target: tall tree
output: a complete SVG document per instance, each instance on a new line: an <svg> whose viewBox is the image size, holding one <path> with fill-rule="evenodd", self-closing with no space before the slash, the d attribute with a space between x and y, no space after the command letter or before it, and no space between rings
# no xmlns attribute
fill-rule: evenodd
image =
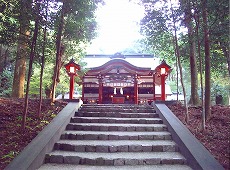
<svg viewBox="0 0 230 170"><path fill-rule="evenodd" d="M177 59L177 61L180 73L180 80L183 91L184 99L184 104L186 112L186 114L185 112L186 117L185 121L188 122L189 120L189 116L187 103L186 94L183 78L182 66L181 64L180 57L181 59L180 55L180 51L178 43L177 32L176 25L176 21L174 13L174 11L171 0L170 0L171 10L173 22L174 35L174 39L173 43L175 44L175 52Z"/></svg>
<svg viewBox="0 0 230 170"><path fill-rule="evenodd" d="M186 26L188 30L189 51L190 64L191 82L191 95L189 103L195 105L199 105L200 103L200 101L198 93L198 83L197 70L196 51L195 34L194 30L193 25L192 1L190 0L181 0L182 7L184 10L185 17L184 21Z"/></svg>
<svg viewBox="0 0 230 170"><path fill-rule="evenodd" d="M54 70L53 80L52 87L52 102L54 102L55 98L55 91L58 80L59 82L58 77L58 73L60 68L59 65L60 67L61 57L62 57L61 54L62 54L61 51L61 38L63 34L63 30L65 26L65 20L64 18L67 12L68 8L67 9L68 2L65 0L63 0L63 3L61 11L60 20L59 24L58 29L56 40L56 60Z"/></svg>
<svg viewBox="0 0 230 170"><path fill-rule="evenodd" d="M78 1L74 0L62 0L62 6L58 20L59 22L57 30L56 43L56 60L54 69L54 73L52 87L52 101L54 101L55 97L55 89L59 81L60 69L65 59L62 57L66 56L66 52L70 45L71 43L75 46L77 46L82 43L87 43L95 37L95 29L96 27L95 16L94 12L96 8L98 3L102 3L103 5L103 1L100 0L96 1L87 0L83 1L79 0ZM73 55L74 54L70 52L70 54L72 54Z"/></svg>
<svg viewBox="0 0 230 170"><path fill-rule="evenodd" d="M18 43L17 48L16 60L15 64L14 75L12 91L12 97L21 98L25 97L24 96L24 89L26 70L26 63L28 52L30 30L29 27L30 23L29 22L30 19L28 18L30 15L31 4L32 4L31 0L20 0L20 4L19 11L20 9L19 22L20 26L19 31Z"/></svg>
<svg viewBox="0 0 230 170"><path fill-rule="evenodd" d="M39 104L38 108L37 117L40 118L41 114L42 100L42 96L43 92L42 94L43 80L44 69L45 63L45 52L47 41L47 28L48 12L48 6L49 8L48 0L45 0L44 5L45 3L45 15L44 17L45 21L46 25L45 23L45 28L43 30L43 40L42 47L41 64L41 71L40 76L39 93Z"/></svg>
<svg viewBox="0 0 230 170"><path fill-rule="evenodd" d="M209 35L209 31L207 15L208 15L207 10L207 0L204 0L202 5L203 9L202 13L203 15L203 20L204 34L204 38L205 56L205 103L204 101L205 107L205 112L206 120L210 118L211 116L211 93L210 91L211 85L210 78L211 80L210 73L210 67L211 69L210 60L210 52Z"/></svg>
<svg viewBox="0 0 230 170"><path fill-rule="evenodd" d="M199 61L199 66L200 80L201 94L201 98L202 114L202 130L205 130L205 117L204 100L204 95L203 78L203 63L201 53L201 47L200 32L199 27L200 29L200 10L196 9L195 11L195 15L194 19L195 19L196 30L197 46L198 55Z"/></svg>
<svg viewBox="0 0 230 170"><path fill-rule="evenodd" d="M34 15L36 19L35 20L35 26L32 41L30 48L30 52L29 67L27 79L26 93L24 106L24 110L22 122L22 126L21 126L23 130L25 129L27 113L28 113L28 100L29 96L30 82L32 74L32 68L34 60L36 45L38 35L39 25L39 21L40 13L39 15L40 6L40 2L37 2L40 0L35 0L35 15Z"/></svg>

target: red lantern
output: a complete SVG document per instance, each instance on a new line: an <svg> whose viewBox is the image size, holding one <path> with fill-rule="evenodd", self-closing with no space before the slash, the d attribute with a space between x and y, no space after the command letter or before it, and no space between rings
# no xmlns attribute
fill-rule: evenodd
<svg viewBox="0 0 230 170"><path fill-rule="evenodd" d="M73 99L74 89L74 76L77 75L77 71L80 70L80 65L79 65L75 63L73 57L68 64L64 65L66 69L67 74L70 76L70 86L69 99Z"/></svg>
<svg viewBox="0 0 230 170"><path fill-rule="evenodd" d="M161 75L161 97L162 101L165 101L166 96L165 91L165 78L168 74L170 71L171 67L167 64L166 63L164 59L161 64L158 66L157 66L156 70L158 70L159 74L160 77Z"/></svg>

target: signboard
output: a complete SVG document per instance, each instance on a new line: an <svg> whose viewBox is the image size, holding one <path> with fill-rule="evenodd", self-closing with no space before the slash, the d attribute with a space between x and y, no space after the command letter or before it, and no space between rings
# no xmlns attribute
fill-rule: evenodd
<svg viewBox="0 0 230 170"><path fill-rule="evenodd" d="M131 87L135 85L132 83L118 82L107 82L109 83L104 83L104 86L117 87L130 87L131 85Z"/></svg>

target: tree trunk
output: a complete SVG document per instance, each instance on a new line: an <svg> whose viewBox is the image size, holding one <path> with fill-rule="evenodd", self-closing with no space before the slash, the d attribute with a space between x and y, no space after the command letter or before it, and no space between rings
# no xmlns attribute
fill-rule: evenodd
<svg viewBox="0 0 230 170"><path fill-rule="evenodd" d="M170 0L171 8L171 10L173 18L174 35L174 40L176 55L178 63L180 73L180 77L181 85L183 90L184 100L184 104L186 113L185 114L186 116L185 121L188 122L189 120L188 105L187 107L186 93L183 81L183 77L182 66L180 60L180 52L178 44L177 32L176 25L176 20L174 15L174 11L173 9L171 0Z"/></svg>
<svg viewBox="0 0 230 170"><path fill-rule="evenodd" d="M207 17L207 0L204 0L203 3L203 20L204 34L204 38L205 56L205 103L204 101L205 107L205 112L206 120L208 120L211 116L211 94L210 89L211 85L210 80L210 70L211 66L210 61L210 50L209 37L209 33Z"/></svg>
<svg viewBox="0 0 230 170"><path fill-rule="evenodd" d="M29 67L27 80L26 93L24 106L24 110L22 122L22 127L23 131L25 129L27 113L28 113L28 100L29 96L30 82L32 74L32 67L35 54L36 43L38 34L39 15L39 13L40 3L39 3L36 1L35 0L36 6L36 16L34 32L32 41L30 54Z"/></svg>
<svg viewBox="0 0 230 170"><path fill-rule="evenodd" d="M39 104L37 116L39 118L41 117L41 113L42 99L42 91L43 81L43 77L45 62L45 54L46 38L46 27L44 31L43 43L42 52L41 63L41 67L40 80L39 95Z"/></svg>
<svg viewBox="0 0 230 170"><path fill-rule="evenodd" d="M43 78L42 80L43 76L45 63L45 51L47 40L46 42L47 27L45 26L43 33L43 42L42 49L41 64L40 82L39 95L39 103L37 117L40 118L41 116L42 99L42 94ZM48 0L46 2L46 20L47 22L48 12Z"/></svg>
<svg viewBox="0 0 230 170"><path fill-rule="evenodd" d="M206 122L205 117L204 101L204 96L203 81L203 67L202 69L203 64L201 55L201 44L199 31L200 23L200 19L199 12L196 12L195 23L196 21L196 33L198 44L198 50L197 48L198 52L199 64L200 82L201 94L201 98L202 114L202 130L205 130L205 125L206 127L205 122Z"/></svg>
<svg viewBox="0 0 230 170"><path fill-rule="evenodd" d="M195 35L194 32L192 21L192 15L190 1L186 2L185 3L185 20L186 26L188 29L189 48L190 58L190 63L191 81L191 95L189 103L193 105L199 105L200 103L198 92L198 85L197 70L196 53Z"/></svg>
<svg viewBox="0 0 230 170"><path fill-rule="evenodd" d="M27 2L26 0L22 0L21 2L22 4L21 5L22 9L21 10L19 24L20 22L20 29L17 48L16 60L15 65L13 82L12 91L12 97L21 98L25 97L24 96L24 89L26 70L26 59L29 41L29 36L30 32L28 31L29 29L29 20L28 20L26 15L27 15L25 11L29 10L26 8L30 5L31 1Z"/></svg>
<svg viewBox="0 0 230 170"><path fill-rule="evenodd" d="M25 97L24 96L24 86L25 82L26 66L27 46L28 47L27 43L29 34L27 27L21 26L20 28L20 32L17 49L17 53L15 65L13 82L12 93L12 97L21 98Z"/></svg>
<svg viewBox="0 0 230 170"><path fill-rule="evenodd" d="M65 1L63 1L62 11L61 12L60 21L59 25L58 30L56 41L56 60L54 70L53 80L52 87L52 97L51 101L54 102L55 98L55 91L57 84L58 81L59 65L61 53L61 39L65 24L65 20L64 17L66 12L66 8L67 2Z"/></svg>

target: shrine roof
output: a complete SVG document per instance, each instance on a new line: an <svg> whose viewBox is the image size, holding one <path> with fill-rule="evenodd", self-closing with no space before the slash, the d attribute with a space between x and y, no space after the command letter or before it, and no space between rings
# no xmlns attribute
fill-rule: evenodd
<svg viewBox="0 0 230 170"><path fill-rule="evenodd" d="M102 65L98 66L99 67L94 67L90 68L86 75L93 75L106 74L110 72L112 72L112 70L118 71L122 69L124 73L125 72L126 72L130 74L147 75L149 75L151 71L151 68L149 67L141 67L135 66L123 59L112 59Z"/></svg>
<svg viewBox="0 0 230 170"><path fill-rule="evenodd" d="M97 54L92 54L86 55L83 59L83 63L84 61L87 65L84 67L90 69L95 67L99 67L108 62L115 59L122 59L134 66L142 68L151 68L153 71L160 63L160 59L152 55L148 54L139 54L127 55L123 55L119 53L117 53L113 55Z"/></svg>

